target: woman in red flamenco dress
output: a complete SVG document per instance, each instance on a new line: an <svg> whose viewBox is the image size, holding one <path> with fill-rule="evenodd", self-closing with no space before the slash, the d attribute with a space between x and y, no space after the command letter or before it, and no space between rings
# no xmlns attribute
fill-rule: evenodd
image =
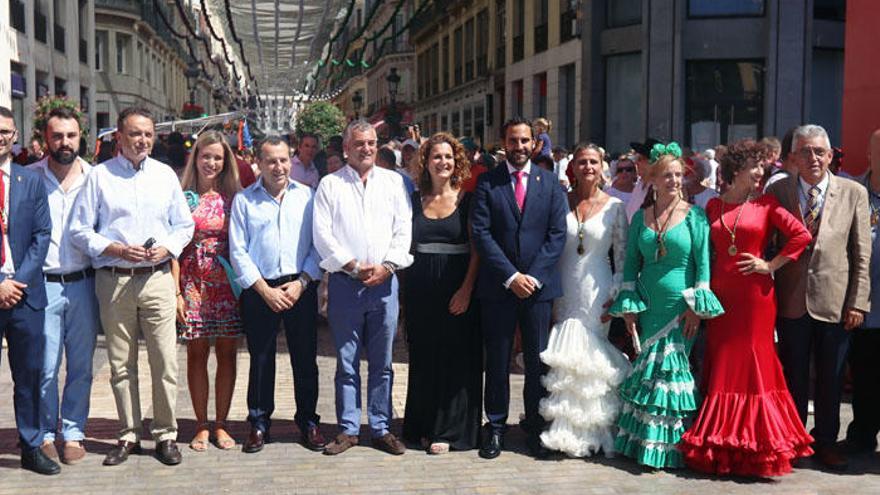
<svg viewBox="0 0 880 495"><path fill-rule="evenodd" d="M803 427L786 384L780 362L775 351L773 334L776 316L776 303L772 273L789 261L796 260L813 239L802 221L789 213L770 194L758 197L763 175L763 150L755 141L743 140L731 146L721 162L722 176L731 188L723 195L708 202L706 210L711 227L710 234L713 252L711 287L725 309L725 314L708 322L701 391L704 399L695 421L683 437L679 447L689 468L706 473L755 477L780 476L790 472L792 460L811 455L812 438ZM762 254L776 228L789 240L771 261L764 260Z"/></svg>

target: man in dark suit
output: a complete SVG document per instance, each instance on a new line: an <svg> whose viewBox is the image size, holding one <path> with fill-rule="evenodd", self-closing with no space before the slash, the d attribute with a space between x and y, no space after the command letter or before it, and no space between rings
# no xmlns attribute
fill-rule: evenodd
<svg viewBox="0 0 880 495"><path fill-rule="evenodd" d="M507 161L481 176L475 195L472 217L473 238L481 259L476 295L482 302L482 323L486 356L485 406L488 423L479 456L492 460L500 454L509 408L509 365L514 334L518 323L521 331L525 364L525 383L524 388L525 418L521 425L527 434L527 444L531 454L540 458L547 453L538 438L545 424L538 411L540 399L547 394L540 380L546 369L538 356L546 348L549 335L552 301L561 295L561 283L556 264L564 248L567 207L565 193L554 174L534 165L529 161L534 145L534 132L530 121L514 117L504 125L503 132Z"/></svg>
<svg viewBox="0 0 880 495"><path fill-rule="evenodd" d="M14 408L20 443L22 467L43 474L58 474L61 467L41 451L42 436L39 421L40 379L44 348L44 312L47 302L42 269L50 241L51 224L45 188L39 175L11 162L11 149L17 134L12 113L8 108L0 106L0 204L0 281L0 339L6 336L14 389Z"/></svg>

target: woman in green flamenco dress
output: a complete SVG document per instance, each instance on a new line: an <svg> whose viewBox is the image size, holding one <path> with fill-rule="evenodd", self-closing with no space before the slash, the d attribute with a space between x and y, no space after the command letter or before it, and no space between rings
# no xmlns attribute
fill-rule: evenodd
<svg viewBox="0 0 880 495"><path fill-rule="evenodd" d="M693 376L690 370L688 356L701 319L712 318L723 313L722 307L710 289L709 226L704 211L682 200L682 179L684 167L679 146L675 143L655 145L651 152L651 162L648 178L655 192L655 202L634 214L629 230L623 285L609 312L625 319L628 330L636 342L641 341L641 352L633 364L633 370L620 386L619 392L624 405L619 419L615 450L641 464L655 468L677 468L683 465L681 454L676 447L698 407Z"/></svg>

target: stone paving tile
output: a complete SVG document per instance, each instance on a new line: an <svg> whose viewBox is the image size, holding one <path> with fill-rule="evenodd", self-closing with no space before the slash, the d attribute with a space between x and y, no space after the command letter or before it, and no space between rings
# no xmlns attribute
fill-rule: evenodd
<svg viewBox="0 0 880 495"><path fill-rule="evenodd" d="M183 464L167 468L152 457L153 441L144 440L146 453L114 468L101 467L103 456L114 442L117 429L115 404L109 386L109 369L102 337L96 355L86 459L78 466L63 466L61 476L42 477L20 469L12 406L12 388L7 364L0 367L0 494L44 494L62 490L91 494L128 492L151 493L357 494L400 493L501 494L553 494L568 493L606 495L642 493L710 494L743 493L766 495L827 493L880 494L880 457L857 459L850 474L831 474L814 469L809 462L789 476L771 481L705 477L686 471L646 471L624 459L561 459L539 462L526 456L522 433L514 426L506 439L507 450L495 461L482 460L474 452L454 452L444 456L429 456L415 449L402 456L389 456L370 447L368 428L362 427L362 444L339 456L330 457L310 452L297 443L298 433L293 423L294 401L292 378L284 340L280 336L277 361L276 408L272 429L273 442L257 455L245 455L238 450L224 451L211 447L206 453L196 453L186 448L196 426L186 385L185 348L179 347L180 377L177 403ZM335 359L327 328L321 328L319 342L320 394L318 408L325 437L336 434L333 383ZM247 436L246 395L248 356L243 345L239 353L236 390L230 415L230 430L240 442ZM395 347L393 403L397 418L404 411L407 366L402 334ZM149 368L143 347L138 374L144 415L151 416ZM521 413L522 376L512 376L511 422ZM843 425L849 424L851 408L844 406ZM400 418L395 419L395 429L400 430ZM361 367L366 384L366 364ZM212 358L209 365L213 376L214 363Z"/></svg>

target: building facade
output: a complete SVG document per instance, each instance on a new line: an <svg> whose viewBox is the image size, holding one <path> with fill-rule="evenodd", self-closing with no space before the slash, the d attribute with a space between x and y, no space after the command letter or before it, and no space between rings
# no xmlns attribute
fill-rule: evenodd
<svg viewBox="0 0 880 495"><path fill-rule="evenodd" d="M820 123L828 130L833 143L839 143L842 103L845 0L593 0L582 0L582 57L585 77L581 80L581 94L588 108L582 115L580 137L605 144L610 151L626 150L629 142L649 137L678 141L699 150L745 137L782 136L790 127L806 122Z"/></svg>
<svg viewBox="0 0 880 495"><path fill-rule="evenodd" d="M89 115L90 129L96 126L95 101L97 81L94 70L94 16L95 0L0 0L0 104L12 108L20 135L19 142L24 146L32 133L32 119L38 98L49 95L65 95L80 103L83 111Z"/></svg>

